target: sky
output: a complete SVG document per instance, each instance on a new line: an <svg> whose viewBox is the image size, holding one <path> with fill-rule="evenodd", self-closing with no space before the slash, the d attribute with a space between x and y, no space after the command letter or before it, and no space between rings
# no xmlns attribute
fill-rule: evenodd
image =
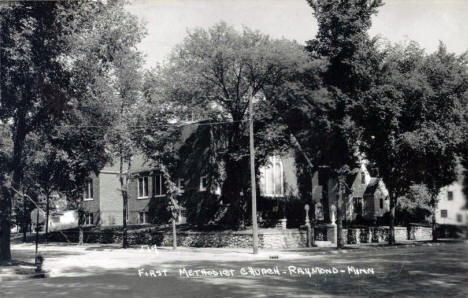
<svg viewBox="0 0 468 298"><path fill-rule="evenodd" d="M175 45L182 42L188 30L198 27L207 28L220 21L224 21L238 29L244 26L257 30L274 38L286 38L301 43L314 38L317 30L317 24L312 14L312 10L305 0L131 0L131 4L127 6L128 10L146 23L147 35L138 47L146 56L146 67L152 67L164 60ZM445 43L449 51L460 54L468 50L468 0L386 0L384 6L380 8L378 15L373 18L373 25L370 31L371 36L377 35L384 39L394 43L405 42L412 40L416 41L429 53L436 49L440 40Z"/></svg>

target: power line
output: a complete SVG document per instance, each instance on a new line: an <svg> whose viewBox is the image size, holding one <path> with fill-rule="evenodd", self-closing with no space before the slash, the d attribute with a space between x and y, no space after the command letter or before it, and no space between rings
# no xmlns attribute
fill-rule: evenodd
<svg viewBox="0 0 468 298"><path fill-rule="evenodd" d="M240 120L236 121L231 121L209 122L197 122L181 124L164 124L159 126L168 127L182 127L194 125L199 126L209 126L213 125L230 124L244 122L248 122L248 120ZM101 128L105 126L91 125L59 125L58 127L82 128ZM130 126L127 128L134 128L138 129L139 128L143 129L150 128L150 126Z"/></svg>

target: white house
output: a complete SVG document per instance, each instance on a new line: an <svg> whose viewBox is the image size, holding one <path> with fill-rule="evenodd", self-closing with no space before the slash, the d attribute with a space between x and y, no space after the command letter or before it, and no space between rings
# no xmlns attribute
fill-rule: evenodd
<svg viewBox="0 0 468 298"><path fill-rule="evenodd" d="M466 204L466 199L463 193L462 188L462 178L460 177L457 181L448 186L443 188L440 193L438 197L438 205L436 211L436 222L439 224L449 225L466 226L468 223L468 210L465 208Z"/></svg>
<svg viewBox="0 0 468 298"><path fill-rule="evenodd" d="M72 228L78 227L78 212L75 210L67 210L69 211L57 212L52 214L49 218L49 231L53 231Z"/></svg>

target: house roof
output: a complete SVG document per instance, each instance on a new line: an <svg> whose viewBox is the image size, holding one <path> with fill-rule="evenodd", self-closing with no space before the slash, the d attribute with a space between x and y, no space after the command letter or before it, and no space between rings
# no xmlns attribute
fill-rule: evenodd
<svg viewBox="0 0 468 298"><path fill-rule="evenodd" d="M150 160L148 160L141 154L135 154L132 159L132 170L131 168L132 173L136 173L150 171L154 169L155 167ZM198 125L188 125L182 127L180 135L180 140L175 145L175 151L177 152L183 145L196 129L197 129ZM109 164L104 167L100 172L106 172L119 173L120 169L120 165L117 159L113 164ZM127 172L128 168L125 162L123 173Z"/></svg>
<svg viewBox="0 0 468 298"><path fill-rule="evenodd" d="M364 195L374 195L375 192L379 186L380 180L380 178L371 177L370 181L368 184L364 193Z"/></svg>
<svg viewBox="0 0 468 298"><path fill-rule="evenodd" d="M146 161L142 155L134 155L132 159L132 172L139 172L151 170L153 167L150 166L149 162ZM106 165L106 166L100 171L105 173L106 172L119 173L120 169L120 165L118 161L114 162L116 163ZM123 167L123 172L126 173L128 169L127 164L126 162Z"/></svg>

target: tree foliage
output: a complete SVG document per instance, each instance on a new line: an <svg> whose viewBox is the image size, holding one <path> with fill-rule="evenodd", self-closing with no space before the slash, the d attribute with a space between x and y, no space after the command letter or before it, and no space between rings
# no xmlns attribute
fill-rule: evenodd
<svg viewBox="0 0 468 298"><path fill-rule="evenodd" d="M405 196L398 198L397 203L395 214L395 219L396 223L403 225L407 225L413 222L421 223L422 222L427 222L427 218L431 215L432 211L431 202L432 198L431 194L428 189L424 184L414 184L416 185L411 185Z"/></svg>
<svg viewBox="0 0 468 298"><path fill-rule="evenodd" d="M183 43L175 49L165 65L158 69L159 87L159 94L180 107L178 119L193 112L203 112L203 118L213 122L223 122L219 129L222 134L214 140L218 144L211 149L218 148L213 155L223 170L222 185L223 200L230 205L229 211L226 215L226 221L235 226L245 216L245 199L240 196L241 190L244 194L248 194L248 144L246 118L249 97L255 97L255 132L257 148L260 159L275 147L281 149L282 138L277 137L282 133L280 126L266 124L271 117L263 104L263 88L270 85L279 85L289 72L307 61L307 55L299 45L285 40L274 40L260 33L246 28L240 33L224 23L219 23L207 30L197 29L189 32Z"/></svg>
<svg viewBox="0 0 468 298"><path fill-rule="evenodd" d="M378 69L379 54L376 50L378 40L369 38L368 32L370 28L372 15L376 14L378 7L382 5L382 1L332 1L326 0L314 1L307 1L312 8L319 27L315 39L308 42L307 48L312 57L326 59L328 63L327 67L321 71L312 72L303 82L309 94L305 93L294 85L293 96L301 102L303 119L310 125L296 126L297 134L306 140L302 146L308 149L302 150L309 152L309 158L315 163L314 167L323 166L328 167L330 176L336 180L338 198L334 204L334 197L331 201L336 208L338 230L338 247L344 246L341 233L342 221L342 202L350 195L350 186L346 185L346 178L356 166L359 160L358 147L360 140L361 128L356 122L359 117L356 111L356 107L362 93L371 88L374 76ZM313 79L314 75L318 75L321 80Z"/></svg>
<svg viewBox="0 0 468 298"><path fill-rule="evenodd" d="M365 149L367 157L375 163L390 192L391 206L394 212L397 198L404 195L414 183L426 185L431 194L431 205L434 210L437 204L436 198L441 188L455 181L457 160L463 140L463 124L466 118L467 75L465 57L448 53L442 43L436 52L427 56L416 43L411 43L406 46L395 46L386 49L382 65L382 71L375 87L366 94L363 109L363 124L366 128L365 137L367 145Z"/></svg>
<svg viewBox="0 0 468 298"><path fill-rule="evenodd" d="M134 31L136 21L123 10L123 1L115 1L44 1L10 2L1 6L1 35L0 52L2 64L0 116L2 120L10 125L12 132L13 151L9 169L11 173L12 187L16 189L24 182L25 141L31 134L48 135L47 143L51 145L49 152L58 156L67 156L68 169L73 169L73 175L67 177L73 179L78 187L84 183L81 178L93 171L99 170L105 162L107 155L104 149L104 136L109 125L112 114L106 105L114 91L108 83L108 79L114 75L110 65L119 54L133 47L140 37ZM10 203L13 193L11 188L0 200L0 210L6 215L2 217L0 229L2 238L0 252L1 259L9 259L9 227ZM80 191L76 191L69 195L76 198L80 197Z"/></svg>

